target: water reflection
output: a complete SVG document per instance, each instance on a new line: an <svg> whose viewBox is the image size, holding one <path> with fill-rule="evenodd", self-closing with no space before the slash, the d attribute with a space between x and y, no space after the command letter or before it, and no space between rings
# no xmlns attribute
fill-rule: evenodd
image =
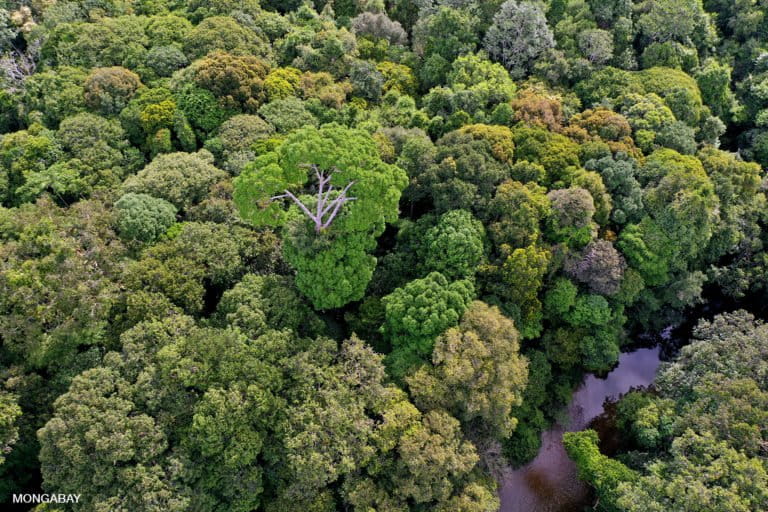
<svg viewBox="0 0 768 512"><path fill-rule="evenodd" d="M589 488L578 479L575 465L568 457L562 444L562 432L581 430L587 426L591 420L603 412L603 404L607 398L616 398L633 387L646 386L652 382L660 363L659 348L654 347L621 354L618 366L602 379L589 374L573 396L567 411L568 427L558 425L542 434L542 446L536 458L527 465L517 470L507 469L500 483L501 512L579 512L589 503L591 496Z"/></svg>

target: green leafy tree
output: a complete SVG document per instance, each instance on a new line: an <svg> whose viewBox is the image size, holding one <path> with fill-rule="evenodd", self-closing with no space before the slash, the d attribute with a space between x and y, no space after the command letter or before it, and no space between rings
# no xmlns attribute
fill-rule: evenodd
<svg viewBox="0 0 768 512"><path fill-rule="evenodd" d="M385 61L377 64L377 71L384 77L383 92L386 93L390 91L397 91L403 94L414 96L417 85L413 70L409 67L401 64Z"/></svg>
<svg viewBox="0 0 768 512"><path fill-rule="evenodd" d="M4 48L9 45L17 37L19 28L12 26L16 24L11 20L11 13L5 6L0 13L0 37L0 42Z"/></svg>
<svg viewBox="0 0 768 512"><path fill-rule="evenodd" d="M471 282L466 280L450 282L439 272L432 272L424 278L412 281L382 299L385 309L385 320L382 331L397 353L404 357L412 355L419 357L429 357L436 337L445 330L458 324L460 318L474 296L474 288Z"/></svg>
<svg viewBox="0 0 768 512"><path fill-rule="evenodd" d="M714 38L713 29L709 16L704 10L702 2L698 0L686 0L678 2L669 0L655 0L648 2L647 11L638 18L638 26L644 36L653 41L664 41L675 40L683 43L694 44L703 46Z"/></svg>
<svg viewBox="0 0 768 512"><path fill-rule="evenodd" d="M481 218L485 217L485 212L496 186L509 177L512 158L515 146L510 137L510 131L507 127L483 125L470 125L445 135L437 142L437 152L434 165L421 171L422 175L414 177L418 185L425 187L432 198L437 210L442 212L457 209L463 209L474 212Z"/></svg>
<svg viewBox="0 0 768 512"><path fill-rule="evenodd" d="M435 226L426 233L424 243L424 265L430 271L439 272L449 279L471 278L484 257L484 247L485 231L481 223L465 210L455 210L442 215Z"/></svg>
<svg viewBox="0 0 768 512"><path fill-rule="evenodd" d="M757 238L760 231L757 225L765 198L756 187L759 180L759 164L739 160L735 155L712 148L706 148L699 153L698 157L715 187L715 191L720 201L720 218L716 225L706 253L707 260L712 261L726 254L733 255L736 259L728 264L718 264L714 276L727 293L738 296L746 291L753 269L759 268L754 259L754 254L751 248L758 244Z"/></svg>
<svg viewBox="0 0 768 512"><path fill-rule="evenodd" d="M625 117L613 111L603 107L597 107L593 109L588 109L571 117L569 121L570 125L582 128L591 136L596 136L607 142L626 142L628 146L632 142L627 140L631 135L632 131L631 127Z"/></svg>
<svg viewBox="0 0 768 512"><path fill-rule="evenodd" d="M731 89L731 78L732 68L726 64L721 63L714 59L709 59L703 63L702 67L696 74L696 80L701 92L703 101L711 110L714 115L719 117L723 120L728 121L737 113L738 107L736 98Z"/></svg>
<svg viewBox="0 0 768 512"><path fill-rule="evenodd" d="M417 406L423 409L445 409L456 415L474 433L497 438L507 438L515 428L517 421L513 415L513 409L522 403L522 393L527 381L527 361L520 356L518 334L513 322L496 308L475 300L464 313L458 327L451 328L436 339L432 355L432 365L425 365L406 379L411 394Z"/></svg>
<svg viewBox="0 0 768 512"><path fill-rule="evenodd" d="M624 432L628 433L641 449L658 449L671 435L674 411L673 410L674 404L671 400L665 399L656 400L650 395L642 390L634 390L623 396L617 405L617 426Z"/></svg>
<svg viewBox="0 0 768 512"><path fill-rule="evenodd" d="M264 86L269 100L284 99L298 94L301 81L301 71L295 68L289 67L279 67L271 70L264 81Z"/></svg>
<svg viewBox="0 0 768 512"><path fill-rule="evenodd" d="M768 474L760 461L731 448L724 442L719 442L710 434L697 435L690 430L673 441L670 452L671 460L667 462L657 461L649 465L649 474L634 481L630 481L618 486L618 495L614 501L620 510L638 511L643 510L662 510L683 511L698 507L715 511L742 510L758 510L768 505ZM684 492L696 485L697 493Z"/></svg>
<svg viewBox="0 0 768 512"><path fill-rule="evenodd" d="M641 55L641 60L643 67L647 68L660 67L664 67L672 69L682 69L688 71L695 67L698 63L698 56L695 49L675 41L669 40L661 42L652 42L646 46Z"/></svg>
<svg viewBox="0 0 768 512"><path fill-rule="evenodd" d="M274 43L275 52L281 65L290 65L303 71L324 72L329 73L335 77L342 77L347 75L352 61L358 54L358 45L355 35L346 28L339 28L333 19L318 14L309 5L304 5L297 10L291 18L292 23L287 33Z"/></svg>
<svg viewBox="0 0 768 512"><path fill-rule="evenodd" d="M285 259L296 271L296 285L312 302L316 309L327 309L340 307L363 296L368 283L371 279L378 260L370 254L375 247L375 240L368 233L352 233L342 236L324 236L318 239L315 232L303 229L301 233L292 235L296 237L297 245L289 245L292 240L286 240L283 253Z"/></svg>
<svg viewBox="0 0 768 512"><path fill-rule="evenodd" d="M107 68L94 68L84 82L84 97L87 106L91 109L108 116L118 114L127 104L138 88L142 85L139 76L129 70L119 67L111 67Z"/></svg>
<svg viewBox="0 0 768 512"><path fill-rule="evenodd" d="M382 161L372 138L367 133L334 125L327 125L320 128L304 128L293 133L276 150L260 157L235 179L234 198L242 217L257 225L286 226L285 254L287 260L297 271L297 287L320 309L339 307L362 297L377 261L369 253L375 246L375 240L382 233L385 223L396 219L400 194L406 183L405 172ZM304 195L309 179L317 180L317 195ZM287 210L284 205L286 201L291 205Z"/></svg>
<svg viewBox="0 0 768 512"><path fill-rule="evenodd" d="M0 210L3 219L2 270L0 281L2 288L0 332L3 336L5 348L11 358L26 366L42 368L55 363L65 367L80 347L103 344L108 338L109 310L117 303L120 293L116 280L118 261L125 251L111 228L113 220L102 203L84 201L64 211L45 199L35 204L28 204L17 210ZM28 316L31 309L37 311L33 317Z"/></svg>
<svg viewBox="0 0 768 512"><path fill-rule="evenodd" d="M264 88L264 80L269 73L270 67L267 61L256 56L231 54L223 51L215 51L194 62L176 77L178 83L192 82L198 87L209 91L217 98L222 108L230 110L237 110L254 114L267 97Z"/></svg>
<svg viewBox="0 0 768 512"><path fill-rule="evenodd" d="M551 319L555 320L566 315L574 305L578 292L578 287L569 279L562 277L558 277L547 289L544 299L544 307L546 316Z"/></svg>
<svg viewBox="0 0 768 512"><path fill-rule="evenodd" d="M642 190L636 177L638 170L637 162L632 158L624 154L618 154L614 157L606 156L599 159L590 160L585 163L585 168L599 173L606 188L610 193L613 205L611 213L611 220L619 225L639 221L643 213L643 203Z"/></svg>
<svg viewBox="0 0 768 512"><path fill-rule="evenodd" d="M425 108L431 116L440 116L446 119L458 112L463 111L471 114L474 119L487 122L487 114L500 105L504 105L514 98L517 88L506 70L502 65L492 62L482 53L463 55L455 59L446 78L446 86L435 87L423 97L422 101Z"/></svg>
<svg viewBox="0 0 768 512"><path fill-rule="evenodd" d="M555 242L564 242L575 247L585 246L595 235L595 224L593 220L595 209L593 198L587 190L579 187L570 187L572 188L553 190L547 194L551 205L551 215L548 220L548 233Z"/></svg>
<svg viewBox="0 0 768 512"><path fill-rule="evenodd" d="M85 110L83 85L88 74L81 69L73 67L63 66L36 73L25 80L23 100L26 112L40 112L46 125L51 129L56 129L61 120Z"/></svg>
<svg viewBox="0 0 768 512"><path fill-rule="evenodd" d="M640 148L646 151L651 150L657 134L663 127L675 122L675 118L673 113L658 95L653 93L644 95L629 94L621 98L621 113L627 118L635 133L635 138Z"/></svg>
<svg viewBox="0 0 768 512"><path fill-rule="evenodd" d="M61 492L79 492L87 488L89 496L82 503L95 508L114 506L121 502L133 507L145 508L142 504L147 496L152 496L152 502L156 504L149 510L184 510L188 505L188 501L175 493L166 480L171 468L158 465L157 459L167 446L167 439L154 420L146 414L132 414L135 407L126 392L120 393L120 388L127 388L127 382L114 370L100 368L87 371L73 381L70 391L57 400L55 407L55 417L40 431L41 457L46 483ZM65 470L58 462L63 460L71 461ZM100 474L94 483L93 474Z"/></svg>
<svg viewBox="0 0 768 512"><path fill-rule="evenodd" d="M473 52L476 48L478 43L477 26L478 21L476 17L463 10L441 6L433 14L420 18L413 30L413 44L415 52L423 58L419 74L422 84L428 88L442 83L450 69L451 64L457 57Z"/></svg>
<svg viewBox="0 0 768 512"><path fill-rule="evenodd" d="M612 318L612 312L606 299L599 295L591 294L577 296L572 308L568 312L566 318L568 322L577 327L603 326L609 323Z"/></svg>
<svg viewBox="0 0 768 512"><path fill-rule="evenodd" d="M146 33L152 46L180 45L189 31L193 28L192 23L185 17L174 14L162 14L151 17L146 28Z"/></svg>
<svg viewBox="0 0 768 512"><path fill-rule="evenodd" d="M579 145L563 135L540 128L519 125L513 131L513 138L516 150L515 154L516 162L525 161L543 166L546 171L546 176L541 180L541 184L547 185L561 181L567 176L569 170L580 165L579 156Z"/></svg>
<svg viewBox="0 0 768 512"><path fill-rule="evenodd" d="M518 181L508 180L497 187L495 195L489 206L489 211L492 221L488 228L489 234L498 248L504 244L517 248L529 246L541 238L541 225L550 213L551 208L549 199L546 195L546 189L534 183L528 183L524 184Z"/></svg>
<svg viewBox="0 0 768 512"><path fill-rule="evenodd" d="M209 2L198 0L192 0L186 8L192 15L195 21L217 15L228 15L239 11L252 17L254 17L262 14L259 2L254 0L246 0L242 2L237 2L230 0L216 0Z"/></svg>
<svg viewBox="0 0 768 512"><path fill-rule="evenodd" d="M59 162L50 168L46 174L28 185L28 194L36 195L47 189L55 190L59 183L67 185L69 180L73 181L70 188L84 195L96 190L114 187L130 173L138 169L143 163L143 158L135 148L131 147L124 131L118 121L87 113L81 113L63 120L56 135L68 160Z"/></svg>
<svg viewBox="0 0 768 512"><path fill-rule="evenodd" d="M256 157L255 145L260 141L268 139L273 133L274 129L263 119L255 115L240 114L229 118L217 129L216 136L206 141L205 147L217 156L217 161L221 162L221 167L235 175L239 174L246 165Z"/></svg>
<svg viewBox="0 0 768 512"><path fill-rule="evenodd" d="M211 91L199 87L191 83L183 83L174 93L174 99L184 117L195 131L186 137L192 142L186 144L186 149L191 151L196 147L195 140L195 134L201 139L205 139L207 135L216 130L233 113L222 107L221 103Z"/></svg>
<svg viewBox="0 0 768 512"><path fill-rule="evenodd" d="M38 124L34 124L28 129L6 134L0 140L0 200L3 205L14 205L24 202L29 198L18 189L23 186L30 177L45 173L48 167L63 157L61 145L56 141L54 133Z"/></svg>
<svg viewBox="0 0 768 512"><path fill-rule="evenodd" d="M238 22L235 18L227 16L213 16L203 20L185 35L183 42L183 48L185 53L190 60L200 58L214 51L218 50L232 54L248 55L262 57L268 57L270 53L270 48L264 36Z"/></svg>
<svg viewBox="0 0 768 512"><path fill-rule="evenodd" d="M289 97L284 99L277 99L263 105L258 111L259 115L272 125L278 133L288 133L306 127L315 127L319 124L317 119L307 108L304 102L297 98L293 97Z"/></svg>
<svg viewBox="0 0 768 512"><path fill-rule="evenodd" d="M682 262L675 261L675 248L672 241L654 220L647 216L638 223L627 226L621 233L617 244L630 265L639 272L646 285L657 286L668 283L671 278L670 272Z"/></svg>
<svg viewBox="0 0 768 512"><path fill-rule="evenodd" d="M0 448L2 448L2 454L0 454L0 465L5 462L7 453L11 451L19 438L18 425L18 420L22 413L22 411L17 402L19 398L11 394L3 391L0 395Z"/></svg>
<svg viewBox="0 0 768 512"><path fill-rule="evenodd" d="M484 42L484 46L491 57L504 65L510 72L514 78L522 78L527 74L536 60L547 50L555 46L554 39L541 6L537 3L526 1L508 0L503 3L493 19L493 23L486 34Z"/></svg>
<svg viewBox="0 0 768 512"><path fill-rule="evenodd" d="M693 157L681 155L671 150L659 150L649 157L642 173L651 181L645 187L644 202L648 210L671 239L685 241L684 246L679 246L680 252L687 260L699 253L710 239L719 201L711 180L707 175L699 161Z"/></svg>
<svg viewBox="0 0 768 512"><path fill-rule="evenodd" d="M623 510L616 506L617 492L616 487L623 482L635 482L640 479L638 474L623 464L602 454L598 446L599 437L593 429L579 432L569 432L564 434L563 441L566 450L569 456L577 465L580 477L590 483L595 489L605 510L614 511Z"/></svg>
<svg viewBox="0 0 768 512"><path fill-rule="evenodd" d="M695 137L696 132L693 128L680 121L663 126L656 136L655 140L658 145L675 150L682 154L686 154L691 155L695 153L697 148Z"/></svg>
<svg viewBox="0 0 768 512"><path fill-rule="evenodd" d="M165 46L153 46L147 53L145 64L157 77L170 77L175 72L187 66L190 62L181 49L174 45L167 45Z"/></svg>
<svg viewBox="0 0 768 512"><path fill-rule="evenodd" d="M128 178L124 183L122 188L125 193L144 193L166 200L182 211L206 198L212 185L226 178L226 173L213 165L213 156L208 152L204 150L195 154L185 153L172 153L159 155L149 164L137 174Z"/></svg>
<svg viewBox="0 0 768 512"><path fill-rule="evenodd" d="M263 275L247 274L235 287L224 292L217 308L217 314L223 324L237 327L250 336L255 338L270 329L287 329L309 335L321 332L323 328L322 321L315 315L298 293L289 277L277 275Z"/></svg>
<svg viewBox="0 0 768 512"><path fill-rule="evenodd" d="M523 338L532 338L541 333L541 304L538 298L539 291L543 285L543 280L552 258L551 252L534 244L526 247L513 249L508 246L501 246L501 256L497 264L484 268L484 282L486 291L493 296L494 300L489 302L501 302L502 309L512 316Z"/></svg>
<svg viewBox="0 0 768 512"><path fill-rule="evenodd" d="M615 311L603 296L594 294L577 295L574 300L571 296L556 296L569 290L560 288L554 296L548 296L549 316L554 320L564 320L567 325L545 333L545 346L552 360L567 369L578 367L594 372L604 372L610 370L618 361L622 336L623 320L620 309ZM563 313L562 317L552 315L552 306L566 307L567 303L560 301L564 299L573 300L568 310Z"/></svg>
<svg viewBox="0 0 768 512"><path fill-rule="evenodd" d="M350 491L356 490L355 501L364 506L381 503L385 506L396 506L395 510L407 508L407 501L428 504L438 510L450 510L458 503L470 503L473 508L482 511L493 510L498 507L498 500L485 484L472 477L470 473L476 464L478 459L474 446L461 437L459 422L444 412L432 411L422 416L418 422L397 422L396 429L407 428L395 448L400 457L382 467L381 474L375 469L359 482L355 482L359 487L350 486ZM400 489L387 497L386 490L380 490L375 482L381 482L380 487ZM384 496L391 499L382 503Z"/></svg>
<svg viewBox="0 0 768 512"><path fill-rule="evenodd" d="M122 196L114 205L117 212L117 228L122 238L131 241L152 242L161 236L170 226L176 222L176 207L167 201L144 194L129 193Z"/></svg>
<svg viewBox="0 0 768 512"><path fill-rule="evenodd" d="M53 27L41 48L41 57L47 61L57 65L87 68L119 66L131 69L134 63L143 62L146 55L146 46L149 42L145 32L146 18L126 15L114 17L104 16L89 22L83 22L69 17Z"/></svg>
<svg viewBox="0 0 768 512"><path fill-rule="evenodd" d="M366 61L356 61L351 65L349 80L353 87L353 94L369 101L377 102L381 99L383 88L385 81L384 75L380 73L374 64Z"/></svg>

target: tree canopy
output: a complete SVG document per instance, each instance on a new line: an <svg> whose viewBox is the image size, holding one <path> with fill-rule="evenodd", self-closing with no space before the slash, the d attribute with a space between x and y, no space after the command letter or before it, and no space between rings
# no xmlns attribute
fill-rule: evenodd
<svg viewBox="0 0 768 512"><path fill-rule="evenodd" d="M19 496L81 494L79 504L41 504L35 512L176 511L215 512L492 512L500 509L499 475L532 459L587 373L603 377L639 345L659 344L664 363L652 388L633 390L607 406L595 429L566 434L564 443L598 510L765 511L767 411L764 324L768 297L768 44L768 2L747 0L38 0L0 3L0 504Z"/></svg>

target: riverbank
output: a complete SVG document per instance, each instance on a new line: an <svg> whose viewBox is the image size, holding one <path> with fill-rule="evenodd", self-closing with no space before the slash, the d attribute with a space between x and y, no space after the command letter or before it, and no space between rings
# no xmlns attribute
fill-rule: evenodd
<svg viewBox="0 0 768 512"><path fill-rule="evenodd" d="M618 397L633 388L646 386L652 383L661 362L661 349L657 346L652 348L642 348L620 354L618 365L603 378L589 374L575 392L567 409L566 425L556 425L542 434L542 445L536 458L528 464L518 469L505 471L500 483L501 512L569 512L578 511L592 502L592 495L589 486L578 478L575 465L567 456L562 443L563 432L582 430L595 418L601 414L606 399Z"/></svg>

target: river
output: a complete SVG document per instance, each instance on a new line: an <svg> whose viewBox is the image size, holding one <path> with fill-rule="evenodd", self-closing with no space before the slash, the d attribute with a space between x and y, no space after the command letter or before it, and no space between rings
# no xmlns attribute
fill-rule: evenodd
<svg viewBox="0 0 768 512"><path fill-rule="evenodd" d="M596 417L603 413L603 404L607 398L616 398L634 387L647 386L652 382L660 363L660 348L656 347L639 349L621 354L618 365L603 378L589 375L575 392L567 409L567 425L557 425L542 434L542 446L536 458L525 466L516 470L508 469L501 478L500 485L501 512L580 512L590 504L592 497L589 487L578 478L575 465L567 456L562 443L563 432L582 430Z"/></svg>

